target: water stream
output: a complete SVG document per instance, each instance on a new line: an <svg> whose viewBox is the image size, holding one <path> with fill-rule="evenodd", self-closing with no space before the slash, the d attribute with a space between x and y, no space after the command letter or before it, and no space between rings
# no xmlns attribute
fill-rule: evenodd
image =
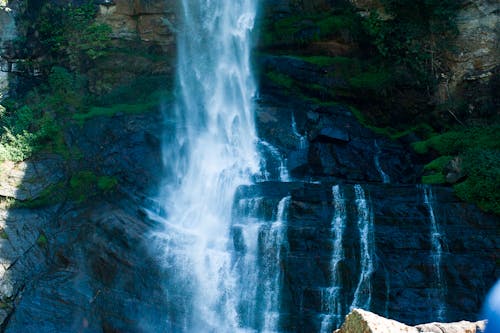
<svg viewBox="0 0 500 333"><path fill-rule="evenodd" d="M424 199L424 205L428 211L430 223L431 253L435 277L435 286L438 299L438 303L436 311L436 317L438 321L444 321L446 313L445 302L446 286L443 278L442 265L443 248L441 243L443 236L440 230L440 228L435 216L433 204L434 200L431 186L423 186L422 188Z"/></svg>
<svg viewBox="0 0 500 333"><path fill-rule="evenodd" d="M354 188L355 190L355 199L358 218L357 223L360 235L360 259L361 271L359 281L355 290L351 309L356 308L362 308L368 311L371 303L372 287L371 277L374 271L374 255L375 251L374 246L374 219L370 204L362 187L363 186L357 184Z"/></svg>
<svg viewBox="0 0 500 333"><path fill-rule="evenodd" d="M172 273L165 282L168 296L174 304L167 317L176 323L176 331L189 332L241 332L238 310L240 294L237 287L237 278L232 266L230 231L232 206L235 192L238 186L250 183L251 177L259 171L259 156L256 149L256 138L252 100L256 90L250 64L251 36L257 9L256 0L215 1L211 0L182 0L179 17L182 24L177 38L178 54L177 75L178 85L175 130L166 134L166 142L164 146L164 158L167 171L166 183L161 198L166 215L162 220L164 228L154 236L164 265Z"/></svg>
<svg viewBox="0 0 500 333"><path fill-rule="evenodd" d="M320 333L329 333L336 327L340 326L343 319L344 310L342 306L342 301L340 297L340 293L342 288L342 282L339 269L339 263L344 260L343 239L347 220L345 199L339 185L332 186L334 215L332 221L331 233L333 250L331 261L331 267L330 274L331 286L323 294L323 310L326 310L328 314L322 317Z"/></svg>

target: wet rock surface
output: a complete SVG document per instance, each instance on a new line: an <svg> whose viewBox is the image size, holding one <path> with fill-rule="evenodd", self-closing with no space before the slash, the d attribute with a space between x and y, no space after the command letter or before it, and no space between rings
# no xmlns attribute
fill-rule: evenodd
<svg viewBox="0 0 500 333"><path fill-rule="evenodd" d="M448 188L434 188L434 213L441 232L442 252L442 269L445 285L438 286L434 265L435 264L431 241L431 222L428 209L425 204L422 189L414 185L395 186L364 184L363 188L368 199L368 206L373 218L373 242L369 246L373 248L373 271L370 275L370 289L364 289L362 298L372 294L368 309L381 312L386 316L411 325L435 321L441 304L440 295L444 295L444 317L445 321L475 320L484 297L500 272L494 258L500 247L497 226L497 218L482 213L476 209L459 202ZM331 184L290 183L286 184L264 183L253 186L241 188L236 198L261 197L268 207L275 205L278 199L291 194L291 204L287 223L288 251L282 262L284 277L282 318L287 332L304 332L319 331L322 315L328 314L325 307L327 289L331 287L332 227L334 209ZM341 290L339 297L343 314L349 311L361 273L359 214L354 194L354 184L341 184L340 188L345 197L346 205L343 249L346 257L339 262L339 271Z"/></svg>

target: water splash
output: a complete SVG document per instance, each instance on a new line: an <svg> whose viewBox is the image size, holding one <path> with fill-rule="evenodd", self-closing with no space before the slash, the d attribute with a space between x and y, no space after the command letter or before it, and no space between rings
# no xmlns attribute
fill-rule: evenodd
<svg viewBox="0 0 500 333"><path fill-rule="evenodd" d="M438 300L439 304L436 311L437 321L445 321L446 309L445 301L447 288L444 278L443 280L442 265L442 256L443 250L441 242L443 237L436 219L433 206L434 199L432 189L430 186L424 185L422 188L424 199L424 204L428 211L431 226L431 255L433 262L433 266L436 279L436 284Z"/></svg>
<svg viewBox="0 0 500 333"><path fill-rule="evenodd" d="M290 176L288 170L286 166L286 160L276 147L269 143L263 140L259 140L258 145L263 148L262 155L269 157L261 159L261 170L262 180L266 181L276 179L282 182L290 182Z"/></svg>
<svg viewBox="0 0 500 333"><path fill-rule="evenodd" d="M362 308L366 310L369 310L371 302L372 288L371 277L374 271L374 220L373 213L366 198L365 192L361 186L357 184L354 188L355 192L355 199L358 215L358 219L357 223L360 235L360 246L361 272L359 281L354 294L354 298L350 308Z"/></svg>
<svg viewBox="0 0 500 333"><path fill-rule="evenodd" d="M328 333L340 325L343 319L343 312L342 301L340 298L340 294L342 287L342 282L339 269L339 263L344 259L343 238L347 220L345 200L339 185L334 185L332 189L334 211L334 215L332 219L332 228L331 228L333 252L330 266L331 282L331 287L326 289L322 296L323 309L329 313L322 316L320 333Z"/></svg>
<svg viewBox="0 0 500 333"><path fill-rule="evenodd" d="M256 11L256 0L215 1L211 0L183 0L179 17L182 22L177 41L178 51L177 77L178 86L175 129L168 133L164 147L164 158L167 171L167 182L161 197L167 216L161 220L165 229L156 234L156 243L165 267L176 273L165 282L168 293L182 295L186 310L169 313L169 319L183 324L185 332L239 332L239 326L237 281L231 266L232 255L228 249L230 242L231 209L236 188L240 185L249 183L252 175L259 171L259 157L255 146L256 138L252 100L256 90L250 64L251 37Z"/></svg>

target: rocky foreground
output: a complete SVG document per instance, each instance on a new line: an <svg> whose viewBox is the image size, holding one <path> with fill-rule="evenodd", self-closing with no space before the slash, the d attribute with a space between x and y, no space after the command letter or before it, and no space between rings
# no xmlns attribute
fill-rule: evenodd
<svg viewBox="0 0 500 333"><path fill-rule="evenodd" d="M471 322L463 321L452 323L432 323L413 326L408 326L399 322L379 316L371 312L360 309L354 309L351 313L347 315L344 323L340 329L333 332L336 333L479 333L485 331L486 321Z"/></svg>

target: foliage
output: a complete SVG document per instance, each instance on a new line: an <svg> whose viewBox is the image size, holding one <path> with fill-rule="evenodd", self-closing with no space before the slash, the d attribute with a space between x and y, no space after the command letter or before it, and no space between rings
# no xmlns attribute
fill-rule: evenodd
<svg viewBox="0 0 500 333"><path fill-rule="evenodd" d="M92 1L88 1L81 6L76 6L71 3L65 5L55 4L48 2L42 7L38 20L35 24L38 31L41 44L49 51L52 58L52 63L57 63L65 65L72 69L82 69L88 67L92 61L106 54L106 50L110 47L111 35L111 28L107 25L94 22L93 20L96 14L96 9Z"/></svg>
<svg viewBox="0 0 500 333"><path fill-rule="evenodd" d="M436 173L422 177L422 181L426 183L444 183L444 175L442 171L447 162L454 156L460 156L462 161L462 167L466 176L466 180L454 186L458 196L465 201L476 203L483 210L500 214L500 173L500 124L493 124L489 126L464 129L458 129L431 136L427 140L415 143L412 147L419 153L427 153L431 150L442 155L425 166L426 171L434 171Z"/></svg>
<svg viewBox="0 0 500 333"><path fill-rule="evenodd" d="M376 12L372 13L364 22L364 28L380 55L388 61L403 65L416 73L418 79L422 80L421 84L427 84L434 79L436 68L440 66L440 62L438 58L439 49L443 47L452 35L456 34L455 17L461 3L454 0L383 0L382 2L391 19L382 20Z"/></svg>
<svg viewBox="0 0 500 333"><path fill-rule="evenodd" d="M500 215L500 150L496 149L492 149L472 148L463 153L464 169L467 175L467 179L462 183L455 185L456 194L463 200L476 203L482 209L487 212L492 212Z"/></svg>
<svg viewBox="0 0 500 333"><path fill-rule="evenodd" d="M366 71L359 74L350 78L349 81L352 87L356 89L369 90L377 92L382 90L388 86L391 82L392 78L392 74L388 71L381 69L371 69L370 71Z"/></svg>
<svg viewBox="0 0 500 333"><path fill-rule="evenodd" d="M303 15L293 15L276 20L275 18L270 18L263 22L264 27L260 43L260 47L285 46L290 46L303 45L311 42L318 41L337 35L343 38L354 39L353 35L361 33L362 26L360 18L351 7L346 7L341 10L316 13L310 13Z"/></svg>
<svg viewBox="0 0 500 333"><path fill-rule="evenodd" d="M495 124L487 127L476 127L459 130L454 130L434 135L426 140L417 142L412 145L416 152L422 154L429 152L430 149L434 150L443 155L456 155L469 149L476 147L480 147L486 149L500 149L500 125Z"/></svg>
<svg viewBox="0 0 500 333"><path fill-rule="evenodd" d="M57 131L57 127L54 118L49 114L44 114L26 105L16 109L7 108L4 112L0 114L0 123L1 127L0 134L0 160L22 161L28 158L35 152L41 149L43 145L54 137Z"/></svg>

